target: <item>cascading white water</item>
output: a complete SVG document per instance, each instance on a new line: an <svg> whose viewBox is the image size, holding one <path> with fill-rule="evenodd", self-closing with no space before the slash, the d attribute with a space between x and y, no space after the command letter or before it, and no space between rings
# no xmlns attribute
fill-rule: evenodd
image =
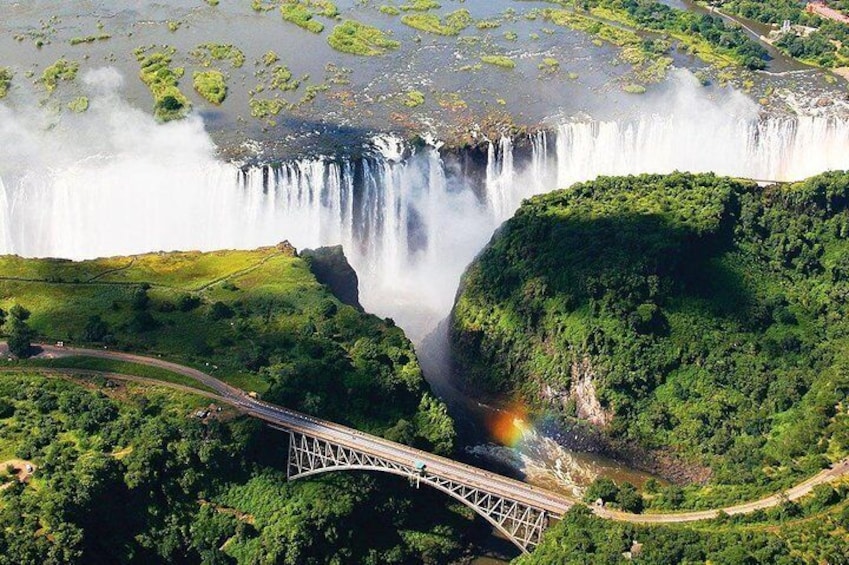
<svg viewBox="0 0 849 565"><path fill-rule="evenodd" d="M1 177L0 179L0 250L9 249L11 248L10 226L11 222L9 216L9 206L5 186Z"/></svg>
<svg viewBox="0 0 849 565"><path fill-rule="evenodd" d="M514 165L513 140L507 136L502 136L496 144L490 141L488 145L486 176L486 183L487 203L494 219L502 220L510 215L515 209L513 202L516 191L515 183L516 175Z"/></svg>
<svg viewBox="0 0 849 565"><path fill-rule="evenodd" d="M800 180L822 171L849 166L846 151L849 144L849 123L844 119L817 117L779 118L756 120L742 119L729 116L720 121L712 120L709 128L700 128L697 118L676 116L664 117L655 115L626 122L594 122L561 124L557 131L557 177L559 186L566 186L599 175L614 175L653 172L662 173L677 170L696 172L713 172L763 180Z"/></svg>
<svg viewBox="0 0 849 565"><path fill-rule="evenodd" d="M292 161L279 166L242 168L218 160L199 119L162 126L120 102L113 93L93 98L90 113L44 132L0 107L0 221L0 253L79 258L180 249L249 248L289 240L299 248L341 243L361 278L363 304L371 311L394 318L417 339L449 312L462 270L485 243L495 227L513 213L523 198L604 174L688 171L709 171L768 180L799 179L824 170L849 168L849 120L823 117L758 118L751 105L700 100L694 111L689 93L686 106L677 99L668 103L669 111L615 121L565 121L551 131L535 133L528 139L503 138L489 142L484 187L460 178L445 164L437 142L411 148L395 136L374 137L360 158L319 157Z"/></svg>

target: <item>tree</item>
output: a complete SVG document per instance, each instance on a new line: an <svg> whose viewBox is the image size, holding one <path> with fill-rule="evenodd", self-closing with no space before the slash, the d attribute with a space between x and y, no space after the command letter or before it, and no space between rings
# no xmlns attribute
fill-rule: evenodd
<svg viewBox="0 0 849 565"><path fill-rule="evenodd" d="M109 332L109 325L98 315L94 315L89 318L83 330L82 337L83 341L90 342L102 342Z"/></svg>
<svg viewBox="0 0 849 565"><path fill-rule="evenodd" d="M148 307L150 300L147 292L149 285L144 284L134 290L131 299L132 308L139 311L144 310Z"/></svg>
<svg viewBox="0 0 849 565"><path fill-rule="evenodd" d="M8 400L4 398L0 398L0 419L8 418L14 414L15 410L15 406Z"/></svg>
<svg viewBox="0 0 849 565"><path fill-rule="evenodd" d="M616 496L616 501L619 505L621 509L627 512L638 513L642 511L643 507L643 501L642 497L633 484L624 481L619 488L619 491Z"/></svg>
<svg viewBox="0 0 849 565"><path fill-rule="evenodd" d="M12 318L16 318L22 321L26 321L31 315L30 311L16 303L10 310L9 314Z"/></svg>
<svg viewBox="0 0 849 565"><path fill-rule="evenodd" d="M234 316L235 312L226 304L220 301L216 301L211 307L209 315L212 320L221 320L230 318Z"/></svg>
<svg viewBox="0 0 849 565"><path fill-rule="evenodd" d="M177 305L178 309L182 312L188 312L196 308L201 304L201 300L199 297L190 295L184 295L179 298Z"/></svg>
<svg viewBox="0 0 849 565"><path fill-rule="evenodd" d="M616 500L619 490L613 480L599 475L587 489L584 498L586 501L591 503L599 499L603 500L605 502L610 502Z"/></svg>
<svg viewBox="0 0 849 565"><path fill-rule="evenodd" d="M30 312L17 304L10 309L10 317L6 322L8 339L7 340L9 351L15 356L19 358L25 358L30 356L31 352L31 341L35 336L35 332L27 325L25 320L29 318Z"/></svg>

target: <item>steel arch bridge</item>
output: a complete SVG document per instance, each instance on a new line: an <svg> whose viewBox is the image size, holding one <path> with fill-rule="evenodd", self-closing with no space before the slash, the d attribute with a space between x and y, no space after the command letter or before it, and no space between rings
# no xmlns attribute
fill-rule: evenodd
<svg viewBox="0 0 849 565"><path fill-rule="evenodd" d="M513 498L497 489L468 485L464 481L451 478L442 473L435 473L426 468L417 468L415 462L404 463L313 436L306 433L272 426L289 434L287 477L292 480L327 472L353 470L385 472L407 478L417 486L424 484L441 491L471 508L504 535L524 553L532 551L539 543L552 518L558 518L563 514L553 512L549 509Z"/></svg>

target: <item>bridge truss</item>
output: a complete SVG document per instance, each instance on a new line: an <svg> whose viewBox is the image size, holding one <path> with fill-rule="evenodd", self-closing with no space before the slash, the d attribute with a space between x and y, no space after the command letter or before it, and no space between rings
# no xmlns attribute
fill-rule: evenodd
<svg viewBox="0 0 849 565"><path fill-rule="evenodd" d="M467 505L489 522L525 553L532 551L539 543L543 533L548 526L550 517L547 511L480 488L471 486L433 473L426 469L417 469L413 460L407 465L300 432L277 428L289 434L287 477L291 480L330 471L352 470L379 471L407 477L414 485L425 484L441 491Z"/></svg>

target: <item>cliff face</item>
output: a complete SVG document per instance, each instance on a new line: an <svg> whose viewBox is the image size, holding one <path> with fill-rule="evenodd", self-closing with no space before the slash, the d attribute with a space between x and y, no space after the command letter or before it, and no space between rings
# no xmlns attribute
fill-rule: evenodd
<svg viewBox="0 0 849 565"><path fill-rule="evenodd" d="M834 414L834 406L846 400L829 379L849 383L840 351L849 346L849 335L849 319L845 315L849 293L849 174L828 174L794 185L759 188L752 184L708 175L675 175L600 179L527 201L467 270L452 315L452 345L469 386L522 394L529 402L593 424L613 438L632 441L716 466L718 480L760 480L766 462L796 460L819 453L840 424L814 413Z"/></svg>
<svg viewBox="0 0 849 565"><path fill-rule="evenodd" d="M360 311L364 311L359 302L357 273L349 263L341 245L324 247L313 250L303 250L300 255L307 260L311 271L320 283L326 285L337 298L343 303L354 307Z"/></svg>

